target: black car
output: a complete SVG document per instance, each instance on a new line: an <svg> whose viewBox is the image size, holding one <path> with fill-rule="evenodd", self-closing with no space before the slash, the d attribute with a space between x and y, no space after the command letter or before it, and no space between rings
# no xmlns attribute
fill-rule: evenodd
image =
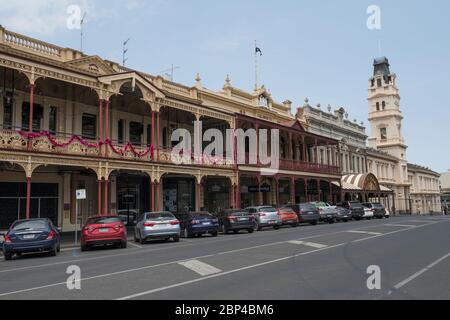
<svg viewBox="0 0 450 320"><path fill-rule="evenodd" d="M320 216L318 208L314 205L310 203L303 203L299 204L293 205L288 205L287 207L292 209L298 216L299 219L299 223L308 223L312 225L317 225L320 219Z"/></svg>
<svg viewBox="0 0 450 320"><path fill-rule="evenodd" d="M348 209L350 212L352 216L352 219L359 221L362 220L365 214L364 207L360 202L354 201L347 201L343 203L338 205L338 207L342 207Z"/></svg>
<svg viewBox="0 0 450 320"><path fill-rule="evenodd" d="M225 234L231 231L237 233L242 230L246 230L249 234L254 232L255 219L254 216L245 210L229 209L231 210L225 210L221 212L217 215L219 222L220 230Z"/></svg>
<svg viewBox="0 0 450 320"><path fill-rule="evenodd" d="M336 220L339 222L347 222L352 220L352 215L350 210L342 207L337 207L337 216Z"/></svg>
<svg viewBox="0 0 450 320"><path fill-rule="evenodd" d="M176 214L176 218L178 219L180 223L181 235L185 238L191 238L197 236L202 236L206 234L212 235L214 237L218 237L219 226L217 217L207 212L189 212L191 213Z"/></svg>
<svg viewBox="0 0 450 320"><path fill-rule="evenodd" d="M26 253L49 252L51 256L56 256L59 251L60 253L60 229L55 227L49 219L31 219L27 220L20 220L15 222L4 236L3 249L5 260L11 260L15 254L20 255Z"/></svg>
<svg viewBox="0 0 450 320"><path fill-rule="evenodd" d="M364 203L363 206L367 208L372 210L375 218L382 219L386 216L387 213L385 207L380 203Z"/></svg>

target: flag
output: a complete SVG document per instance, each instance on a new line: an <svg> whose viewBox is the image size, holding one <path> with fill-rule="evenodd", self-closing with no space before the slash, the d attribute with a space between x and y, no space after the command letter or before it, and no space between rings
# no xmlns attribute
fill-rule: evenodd
<svg viewBox="0 0 450 320"><path fill-rule="evenodd" d="M259 52L260 56L262 56L262 52L260 48L258 47L255 48L255 53L258 54Z"/></svg>

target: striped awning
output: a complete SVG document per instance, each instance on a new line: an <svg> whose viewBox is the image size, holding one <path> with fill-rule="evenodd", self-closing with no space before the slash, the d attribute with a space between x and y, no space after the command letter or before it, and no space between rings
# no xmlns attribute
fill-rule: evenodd
<svg viewBox="0 0 450 320"><path fill-rule="evenodd" d="M366 192L370 193L371 192L375 193L377 192L392 193L393 191L386 187L379 184L378 180L374 174L368 173L369 174L347 175L342 177L341 182L342 187L343 191L354 192ZM334 185L339 186L339 182L334 182Z"/></svg>

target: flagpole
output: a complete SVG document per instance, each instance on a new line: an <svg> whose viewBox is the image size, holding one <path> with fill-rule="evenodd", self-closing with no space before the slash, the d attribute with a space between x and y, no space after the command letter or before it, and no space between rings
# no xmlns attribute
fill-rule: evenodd
<svg viewBox="0 0 450 320"><path fill-rule="evenodd" d="M254 50L255 58L255 92L258 88L258 67L257 50L257 42L255 39L255 46Z"/></svg>

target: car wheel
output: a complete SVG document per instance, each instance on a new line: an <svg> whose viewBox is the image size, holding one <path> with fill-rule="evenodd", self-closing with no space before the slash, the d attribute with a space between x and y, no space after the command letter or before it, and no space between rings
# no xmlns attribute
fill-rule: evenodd
<svg viewBox="0 0 450 320"><path fill-rule="evenodd" d="M126 249L127 247L127 243L128 242L125 241L121 242L120 246L122 249Z"/></svg>
<svg viewBox="0 0 450 320"><path fill-rule="evenodd" d="M316 221L309 223L313 226L317 226L318 222Z"/></svg>
<svg viewBox="0 0 450 320"><path fill-rule="evenodd" d="M174 242L180 242L180 237L178 236L174 236L173 239Z"/></svg>
<svg viewBox="0 0 450 320"><path fill-rule="evenodd" d="M218 236L218 232L213 232L212 235L212 237L217 237Z"/></svg>
<svg viewBox="0 0 450 320"><path fill-rule="evenodd" d="M134 242L137 242L135 243L139 242L139 241L136 235L136 231L134 231L134 235L133 238Z"/></svg>
<svg viewBox="0 0 450 320"><path fill-rule="evenodd" d="M55 244L55 245L50 252L50 256L54 257L56 256L58 251L57 250L57 244Z"/></svg>
<svg viewBox="0 0 450 320"><path fill-rule="evenodd" d="M273 229L275 230L279 230L280 228L280 226L274 226Z"/></svg>
<svg viewBox="0 0 450 320"><path fill-rule="evenodd" d="M233 230L234 235L235 234L238 234L239 232L239 230Z"/></svg>
<svg viewBox="0 0 450 320"><path fill-rule="evenodd" d="M11 253L7 252L5 252L4 255L5 260L8 261L12 260L12 256L13 256Z"/></svg>
<svg viewBox="0 0 450 320"><path fill-rule="evenodd" d="M262 229L257 221L255 221L254 227L254 231L261 231Z"/></svg>
<svg viewBox="0 0 450 320"><path fill-rule="evenodd" d="M139 243L141 244L145 244L146 241L145 240L140 234L139 232Z"/></svg>
<svg viewBox="0 0 450 320"><path fill-rule="evenodd" d="M292 224L293 229L294 228L297 228L298 227L298 223L296 223Z"/></svg>
<svg viewBox="0 0 450 320"><path fill-rule="evenodd" d="M89 249L90 248L86 245L81 245L81 251L84 252L88 251Z"/></svg>
<svg viewBox="0 0 450 320"><path fill-rule="evenodd" d="M247 230L249 234L250 234L254 233L254 229L249 229Z"/></svg>

